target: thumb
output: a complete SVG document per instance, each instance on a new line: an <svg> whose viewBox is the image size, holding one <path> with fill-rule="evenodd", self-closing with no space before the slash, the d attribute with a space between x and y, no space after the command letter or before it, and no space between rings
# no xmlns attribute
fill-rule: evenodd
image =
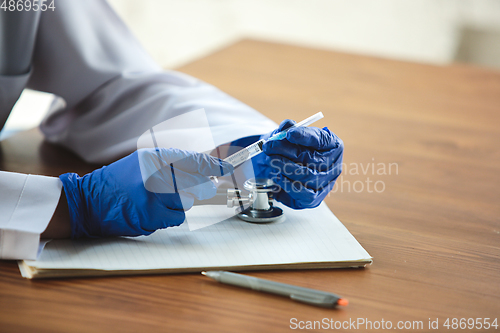
<svg viewBox="0 0 500 333"><path fill-rule="evenodd" d="M277 132L280 132L287 129L288 128L296 124L297 123L293 120L289 119L284 119L280 124Z"/></svg>
<svg viewBox="0 0 500 333"><path fill-rule="evenodd" d="M198 173L205 176L222 176L227 174L231 174L234 170L233 166L229 163L222 161L222 160L207 154L177 149L167 149L163 148L160 152L161 157L165 162L167 164L173 164L174 167L188 173Z"/></svg>

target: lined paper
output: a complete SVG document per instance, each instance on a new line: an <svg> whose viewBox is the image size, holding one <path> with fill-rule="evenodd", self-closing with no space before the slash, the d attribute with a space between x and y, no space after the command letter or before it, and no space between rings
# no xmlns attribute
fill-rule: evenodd
<svg viewBox="0 0 500 333"><path fill-rule="evenodd" d="M35 261L24 261L27 265L37 269L77 269L118 270L141 270L170 269L180 271L191 271L195 268L206 269L212 267L231 267L258 266L273 266L298 263L317 263L366 261L372 262L370 256L323 202L318 208L307 210L294 210L280 205L285 214L285 218L277 222L262 224L244 222L231 214L235 211L224 206L196 206L187 212L187 221L180 226L160 230L149 236L100 239L70 240L54 240L47 244L39 259ZM187 223L205 223L209 226L190 231ZM224 222L210 224L211 219Z"/></svg>

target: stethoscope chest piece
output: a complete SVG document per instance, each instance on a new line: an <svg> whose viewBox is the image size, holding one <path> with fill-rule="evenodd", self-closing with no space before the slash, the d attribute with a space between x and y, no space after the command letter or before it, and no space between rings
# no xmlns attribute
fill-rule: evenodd
<svg viewBox="0 0 500 333"><path fill-rule="evenodd" d="M237 211L238 212L237 216L244 221L256 223L263 223L275 221L283 217L283 210L273 205L274 193L275 195L281 188L270 179L264 178L252 178L245 181L243 186L250 194L247 196L243 196L240 190L232 190L228 195L228 207L238 206Z"/></svg>

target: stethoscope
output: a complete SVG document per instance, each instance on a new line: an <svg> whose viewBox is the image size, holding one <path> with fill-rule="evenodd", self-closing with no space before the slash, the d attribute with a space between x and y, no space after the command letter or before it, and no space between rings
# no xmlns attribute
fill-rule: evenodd
<svg viewBox="0 0 500 333"><path fill-rule="evenodd" d="M274 205L274 196L281 188L270 179L264 178L250 178L243 183L243 190L237 187L231 188L222 188L218 189L216 196L211 199L197 202L198 205L214 204L218 205L225 204L229 208L235 207L236 216L242 220L247 222L258 223L265 223L280 220L284 215L283 210Z"/></svg>
<svg viewBox="0 0 500 333"><path fill-rule="evenodd" d="M261 223L269 222L279 220L283 215L283 211L281 208L274 206L274 194L280 190L280 187L274 183L271 179L261 178L251 178L244 182L243 186L247 193L238 189L227 189L227 207L229 208L236 207L237 216L241 219L248 222ZM247 207L245 209L245 202Z"/></svg>

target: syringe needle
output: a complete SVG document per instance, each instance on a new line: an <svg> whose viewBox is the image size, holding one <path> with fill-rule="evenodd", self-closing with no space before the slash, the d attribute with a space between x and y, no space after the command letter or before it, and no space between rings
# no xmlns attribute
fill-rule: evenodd
<svg viewBox="0 0 500 333"><path fill-rule="evenodd" d="M262 139L244 148L224 159L224 161L228 162L234 166L232 167L237 167L246 161L259 154L263 151L263 145L266 141ZM280 140L286 137L286 134L290 129L302 126L305 127L310 125L318 120L323 118L324 116L322 112L319 112L290 127L284 130L277 133L267 140L268 141ZM211 176L210 178L216 182L218 182L217 176Z"/></svg>

